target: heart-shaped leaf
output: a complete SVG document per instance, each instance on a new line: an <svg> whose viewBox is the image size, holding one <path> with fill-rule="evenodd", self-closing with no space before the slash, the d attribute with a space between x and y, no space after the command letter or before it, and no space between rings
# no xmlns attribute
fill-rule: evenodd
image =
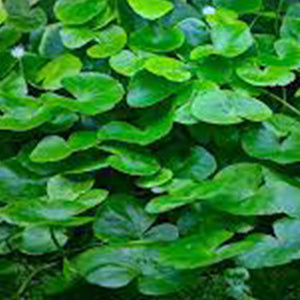
<svg viewBox="0 0 300 300"><path fill-rule="evenodd" d="M300 151L300 136L299 132L300 124L293 118L281 114L277 114L260 125L251 129L244 134L242 140L242 144L245 151L251 156L263 159L268 159L276 162L282 164L297 162L300 160L299 149Z"/></svg>
<svg viewBox="0 0 300 300"><path fill-rule="evenodd" d="M95 40L99 43L91 47L87 50L87 54L93 58L104 58L109 57L118 53L125 45L127 41L127 35L123 28L115 25L112 25L99 32L95 33Z"/></svg>
<svg viewBox="0 0 300 300"><path fill-rule="evenodd" d="M272 115L272 111L263 103L253 98L244 95L237 92L220 90L213 90L215 91L198 92L193 101L191 109L194 116L201 121L214 124L222 124L224 125L241 123L246 119L255 122L259 122L268 119Z"/></svg>
<svg viewBox="0 0 300 300"><path fill-rule="evenodd" d="M70 107L79 110L83 113L92 115L101 113L109 110L113 108L117 103L121 101L124 93L124 90L122 86L117 80L113 78L108 75L99 73L82 73L75 76L69 77L64 79L62 83L65 88L72 94L77 98L76 101L66 101L66 107Z"/></svg>
<svg viewBox="0 0 300 300"><path fill-rule="evenodd" d="M63 78L71 76L79 73L82 67L82 63L77 57L70 54L64 54L57 57L53 60L46 64L39 72L37 76L37 81L42 82L42 86L44 89L55 90L61 88L62 86L61 82Z"/></svg>

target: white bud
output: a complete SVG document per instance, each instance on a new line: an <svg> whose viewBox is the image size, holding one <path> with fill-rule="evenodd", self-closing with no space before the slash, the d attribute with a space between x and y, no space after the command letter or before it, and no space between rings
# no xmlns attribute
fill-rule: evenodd
<svg viewBox="0 0 300 300"><path fill-rule="evenodd" d="M205 6L202 11L203 15L212 15L216 13L216 9L212 6Z"/></svg>
<svg viewBox="0 0 300 300"><path fill-rule="evenodd" d="M21 45L19 45L15 47L11 50L11 55L15 58L17 59L21 59L24 55L25 54L25 50L23 46Z"/></svg>

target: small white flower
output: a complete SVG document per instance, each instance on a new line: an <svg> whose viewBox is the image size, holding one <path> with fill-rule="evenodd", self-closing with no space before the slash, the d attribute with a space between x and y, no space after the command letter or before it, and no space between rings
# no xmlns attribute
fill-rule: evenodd
<svg viewBox="0 0 300 300"><path fill-rule="evenodd" d="M212 6L205 6L202 11L203 14L206 15L212 15L216 13L216 9Z"/></svg>
<svg viewBox="0 0 300 300"><path fill-rule="evenodd" d="M11 55L15 58L17 59L21 59L24 55L25 54L25 50L23 46L21 45L19 45L15 47L11 50Z"/></svg>
<svg viewBox="0 0 300 300"><path fill-rule="evenodd" d="M154 193L157 194L159 194L164 192L164 190L158 187L154 187L150 190Z"/></svg>

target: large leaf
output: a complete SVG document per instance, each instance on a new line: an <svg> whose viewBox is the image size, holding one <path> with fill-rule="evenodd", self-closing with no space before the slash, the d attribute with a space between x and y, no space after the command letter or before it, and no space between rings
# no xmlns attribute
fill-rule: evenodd
<svg viewBox="0 0 300 300"><path fill-rule="evenodd" d="M24 200L8 205L1 209L0 216L9 223L17 224L21 226L34 225L38 224L41 225L76 226L80 225L82 221L76 222L75 216L84 212L89 209L94 207L104 201L108 194L108 192L104 190L92 190L74 201L65 200L61 199L57 201L48 201L41 199L31 199L29 206L27 201Z"/></svg>
<svg viewBox="0 0 300 300"><path fill-rule="evenodd" d="M259 59L262 64L268 66L282 67L292 69L298 69L300 66L300 47L297 41L293 39L280 39L275 42L274 45L275 54L271 53L274 51L270 51L262 50L259 54Z"/></svg>
<svg viewBox="0 0 300 300"><path fill-rule="evenodd" d="M147 26L137 31L133 32L130 36L129 42L131 47L134 48L152 52L167 52L172 51L179 48L183 45L185 37L183 33L180 29L176 28L167 28L151 26Z"/></svg>
<svg viewBox="0 0 300 300"><path fill-rule="evenodd" d="M225 230L216 230L212 229L210 230L201 232L179 240L172 243L164 248L160 252L160 262L168 266L171 266L177 269L192 269L206 266L238 255L252 248L254 243L253 241L244 241L228 244L223 246L222 244L226 241L231 238L233 234Z"/></svg>
<svg viewBox="0 0 300 300"><path fill-rule="evenodd" d="M68 178L66 176L58 175L57 175L50 178L47 183L47 193L50 199L54 200L56 199L75 200L77 197L86 192L93 186L93 180L89 178L84 180L79 180L75 178L74 179Z"/></svg>
<svg viewBox="0 0 300 300"><path fill-rule="evenodd" d="M74 266L79 272L89 282L103 287L114 288L125 286L136 278L138 278L138 286L141 291L148 295L159 295L179 291L188 281L190 277L171 268L163 267L157 263L158 250L153 247L148 247L144 245L122 245L118 246L108 246L91 249L81 254L75 258L73 262Z"/></svg>
<svg viewBox="0 0 300 300"><path fill-rule="evenodd" d="M56 17L64 23L67 24L77 25L85 23L92 19L102 11L104 10L107 4L107 0L58 0L55 4L54 9Z"/></svg>
<svg viewBox="0 0 300 300"><path fill-rule="evenodd" d="M152 105L161 101L165 99L170 96L177 91L178 85L168 81L163 78L153 75L147 72L143 71L138 73L134 76L130 82L129 89L127 97L127 102L130 106L137 107L143 107Z"/></svg>
<svg viewBox="0 0 300 300"><path fill-rule="evenodd" d="M178 82L183 82L188 80L191 78L191 74L183 62L167 57L154 57L148 59L145 64L145 68L150 72L151 72L156 75L162 76L171 81Z"/></svg>
<svg viewBox="0 0 300 300"><path fill-rule="evenodd" d="M300 136L299 132L300 124L294 119L282 114L276 114L267 121L262 123L261 125L248 130L243 136L242 143L244 150L251 156L262 159L268 159L276 162L282 164L292 163L300 161L300 157L299 153L300 147Z"/></svg>
<svg viewBox="0 0 300 300"><path fill-rule="evenodd" d="M193 115L198 119L204 122L215 124L222 124L224 125L241 123L246 119L255 122L259 122L267 119L272 115L272 111L263 103L256 99L244 95L240 93L227 90L214 90L210 91L199 91L194 98L191 109Z"/></svg>
<svg viewBox="0 0 300 300"><path fill-rule="evenodd" d="M106 74L94 73L82 73L75 76L69 77L64 79L62 83L65 88L77 98L76 101L66 101L65 106L73 108L79 110L83 113L92 115L101 113L111 109L122 99L124 92L122 85L115 79Z"/></svg>
<svg viewBox="0 0 300 300"><path fill-rule="evenodd" d="M115 25L112 25L99 32L95 33L95 40L99 43L93 46L86 51L88 55L94 58L104 58L109 57L118 53L125 45L127 41L127 37L126 33L123 28Z"/></svg>
<svg viewBox="0 0 300 300"><path fill-rule="evenodd" d="M98 148L108 152L114 154L110 156L107 161L111 167L119 171L127 174L134 175L144 176L151 175L157 172L160 168L160 166L156 159L150 154L142 149L121 145L105 145Z"/></svg>
<svg viewBox="0 0 300 300"><path fill-rule="evenodd" d="M163 16L172 10L173 6L172 3L166 0L155 0L150 2L146 0L128 0L129 5L130 5L135 12L140 15L144 18L152 20L159 18Z"/></svg>
<svg viewBox="0 0 300 300"><path fill-rule="evenodd" d="M293 38L299 42L300 40L300 5L299 3L295 3L291 5L290 5L288 9L280 30L281 36L285 38Z"/></svg>
<svg viewBox="0 0 300 300"><path fill-rule="evenodd" d="M77 57L70 54L64 54L57 57L53 60L44 66L39 72L37 77L37 81L42 83L43 89L55 90L61 88L62 86L61 82L63 78L71 76L79 73L82 67L82 65L80 61Z"/></svg>
<svg viewBox="0 0 300 300"><path fill-rule="evenodd" d="M59 33L61 28L60 29L60 25L56 24L55 24L48 26L44 32L39 46L39 53L43 56L47 58L52 59L64 53L65 50Z"/></svg>
<svg viewBox="0 0 300 300"><path fill-rule="evenodd" d="M111 57L109 62L111 67L117 72L125 76L133 76L138 72L143 69L147 56L146 54L144 58L143 55L139 55L132 52L128 50L124 50Z"/></svg>
<svg viewBox="0 0 300 300"><path fill-rule="evenodd" d="M124 194L125 195L111 196L98 211L94 225L94 231L97 237L108 242L124 242L130 240L138 240L143 239L145 233L153 223L156 218L150 215L145 212L142 204L139 200Z"/></svg>
<svg viewBox="0 0 300 300"><path fill-rule="evenodd" d="M5 1L5 6L7 14L8 14L6 22L12 27L18 30L26 32L30 32L32 30L36 30L46 25L47 21L46 15L43 9L39 7L31 9L28 1L26 0L24 1L12 0Z"/></svg>
<svg viewBox="0 0 300 300"><path fill-rule="evenodd" d="M61 38L63 43L65 47L72 49L80 48L95 38L95 32L92 30L88 28L82 27L76 28L78 27L64 27L60 32Z"/></svg>
<svg viewBox="0 0 300 300"><path fill-rule="evenodd" d="M172 179L173 175L173 173L171 170L167 169L161 169L159 172L153 175L149 176L145 176L138 179L136 183L139 187L144 188L154 188L158 186L162 185L168 182Z"/></svg>
<svg viewBox="0 0 300 300"><path fill-rule="evenodd" d="M188 178L192 179L196 181L201 181L206 178L213 174L217 167L215 159L206 149L198 146L197 146L190 149L189 154L186 158L180 158L176 163L176 155L175 153L171 161L172 161L174 168L173 170L177 177L182 178Z"/></svg>
<svg viewBox="0 0 300 300"><path fill-rule="evenodd" d="M202 184L190 184L174 190L170 190L168 194L153 199L146 205L146 210L151 213L157 213L167 211L199 200L206 201L215 208L234 214L241 215L270 215L278 213L285 213L289 215L298 217L300 213L300 208L298 200L300 193L300 187L297 180L290 180L286 177L272 171L259 165L253 164L242 163L232 165L222 170L210 181L203 182Z"/></svg>
<svg viewBox="0 0 300 300"><path fill-rule="evenodd" d="M59 250L55 242L54 241L54 237L58 244L62 247L66 244L68 238L67 237L62 230L56 229L51 235L51 229L47 227L43 226L32 226L24 229L22 233L20 241L16 243L18 243L18 247L20 251L24 253L33 255L44 254L54 252Z"/></svg>
<svg viewBox="0 0 300 300"><path fill-rule="evenodd" d="M72 150L65 141L64 139L58 136L48 136L39 142L36 147L32 152L30 156L31 160L35 162L51 162L60 160L65 158L69 156L72 152Z"/></svg>
<svg viewBox="0 0 300 300"><path fill-rule="evenodd" d="M99 129L98 134L98 140L101 141L109 140L113 140L130 143L143 145L147 145L152 143L160 139L168 134L172 130L173 124L173 109L168 105L160 105L159 107L155 106L148 109L137 121L137 126L134 125L127 122L117 121L113 121L106 124Z"/></svg>
<svg viewBox="0 0 300 300"><path fill-rule="evenodd" d="M282 67L268 67L262 68L258 65L251 63L246 63L237 69L238 76L246 82L252 85L260 87L275 86L284 86L290 83L296 79L295 74L288 69L290 68Z"/></svg>
<svg viewBox="0 0 300 300"><path fill-rule="evenodd" d="M254 247L249 251L243 254L238 257L238 262L247 268L252 269L277 266L278 265L286 264L294 260L298 260L300 256L299 247L299 243L300 243L298 234L300 226L299 219L290 219L286 218L276 222L274 225L274 229L275 237L270 235L266 235L262 236L259 242L255 243Z"/></svg>
<svg viewBox="0 0 300 300"><path fill-rule="evenodd" d="M221 12L218 14L209 15L208 20L212 27L211 32L211 37L215 50L221 55L228 57L234 57L239 55L243 53L250 48L253 43L253 39L249 28L247 24L232 17Z"/></svg>
<svg viewBox="0 0 300 300"><path fill-rule="evenodd" d="M46 179L38 176L32 172L27 170L15 160L11 159L6 161L1 162L0 167L0 185L1 191L0 201L5 203L6 202L14 201L25 198L32 198L42 196L45 192Z"/></svg>

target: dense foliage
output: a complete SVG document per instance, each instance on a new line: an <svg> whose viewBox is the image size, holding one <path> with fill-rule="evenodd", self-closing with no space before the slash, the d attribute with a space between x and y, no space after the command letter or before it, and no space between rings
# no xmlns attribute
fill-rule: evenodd
<svg viewBox="0 0 300 300"><path fill-rule="evenodd" d="M248 284L250 270L287 264L300 258L300 104L300 2L296 0L0 0L0 285L0 299L58 299L63 292L75 290L81 284L92 291L95 286L112 289L134 286L141 294L155 296L176 293L189 300L184 291L193 290L195 284L206 285L206 272L223 278L214 288L225 297L244 300L254 299ZM190 299L205 299L203 293Z"/></svg>

